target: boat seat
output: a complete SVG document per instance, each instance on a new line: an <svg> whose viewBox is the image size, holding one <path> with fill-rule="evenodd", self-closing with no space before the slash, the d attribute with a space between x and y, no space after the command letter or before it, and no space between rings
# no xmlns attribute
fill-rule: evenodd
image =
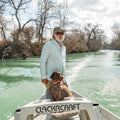
<svg viewBox="0 0 120 120"><path fill-rule="evenodd" d="M69 118L63 119L57 119L50 116L47 117L46 120L80 120L80 119L79 115L76 115Z"/></svg>
<svg viewBox="0 0 120 120"><path fill-rule="evenodd" d="M66 119L64 120L77 120L77 118L79 118L80 111L78 110L71 110L73 111L69 111L60 113L54 113L50 114L51 117L58 120L58 119L62 120Z"/></svg>

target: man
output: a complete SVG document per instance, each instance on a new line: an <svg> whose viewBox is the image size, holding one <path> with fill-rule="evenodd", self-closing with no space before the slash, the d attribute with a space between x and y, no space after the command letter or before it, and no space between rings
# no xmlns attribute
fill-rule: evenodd
<svg viewBox="0 0 120 120"><path fill-rule="evenodd" d="M60 27L55 27L53 31L53 40L48 42L44 45L41 53L40 62L40 70L42 82L43 83L45 84L47 88L46 97L47 98L52 99L50 95L50 88L49 90L51 83L51 81L50 76L51 76L53 72L58 71L62 73L64 78L63 79L64 84L67 85L65 73L65 67L66 53L66 49L64 45L62 44L62 40L63 41L65 36L64 34L65 30L64 30Z"/></svg>

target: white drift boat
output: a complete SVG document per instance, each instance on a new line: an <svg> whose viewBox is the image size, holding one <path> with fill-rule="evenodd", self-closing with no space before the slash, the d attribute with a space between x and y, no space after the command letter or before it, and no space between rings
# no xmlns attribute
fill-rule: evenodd
<svg viewBox="0 0 120 120"><path fill-rule="evenodd" d="M71 91L75 98L69 98L68 100L64 101L51 102L49 99L46 99L45 95L43 96L38 100L32 102L24 106L20 109L15 111L14 117L9 120L119 120L120 120L120 118L111 112L102 107L95 103L80 95L75 92ZM59 118L59 114L63 114L66 113L67 113L68 116L71 116L68 118L61 118L61 117L58 119L54 116L56 114L57 116L57 113ZM71 111L76 111L76 113L69 113ZM61 116L63 117L65 115ZM73 116L70 115L72 114Z"/></svg>

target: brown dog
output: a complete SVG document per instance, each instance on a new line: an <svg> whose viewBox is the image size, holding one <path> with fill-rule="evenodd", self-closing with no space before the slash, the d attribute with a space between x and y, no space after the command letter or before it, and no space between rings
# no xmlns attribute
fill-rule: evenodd
<svg viewBox="0 0 120 120"><path fill-rule="evenodd" d="M52 82L50 87L51 93L54 99L54 101L59 101L63 100L67 97L73 97L72 93L69 91L68 87L64 84L63 84L62 80L63 82L63 75L59 72L58 71L54 72L51 76Z"/></svg>

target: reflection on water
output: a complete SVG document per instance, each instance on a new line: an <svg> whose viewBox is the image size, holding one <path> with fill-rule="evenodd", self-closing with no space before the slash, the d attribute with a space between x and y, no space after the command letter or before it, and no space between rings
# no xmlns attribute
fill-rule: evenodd
<svg viewBox="0 0 120 120"><path fill-rule="evenodd" d="M98 52L97 52L70 54L67 55L66 66L66 76L68 84L70 89L74 90L79 93L100 104L119 116L120 116L120 108L119 110L120 102L120 69L120 51L113 51L103 50ZM38 99L44 92L45 94L45 86L41 83L39 67L39 57L35 57L33 58L28 58L25 60L16 60L0 62L0 114L1 120L8 120L14 114L14 110L17 109L31 101Z"/></svg>

